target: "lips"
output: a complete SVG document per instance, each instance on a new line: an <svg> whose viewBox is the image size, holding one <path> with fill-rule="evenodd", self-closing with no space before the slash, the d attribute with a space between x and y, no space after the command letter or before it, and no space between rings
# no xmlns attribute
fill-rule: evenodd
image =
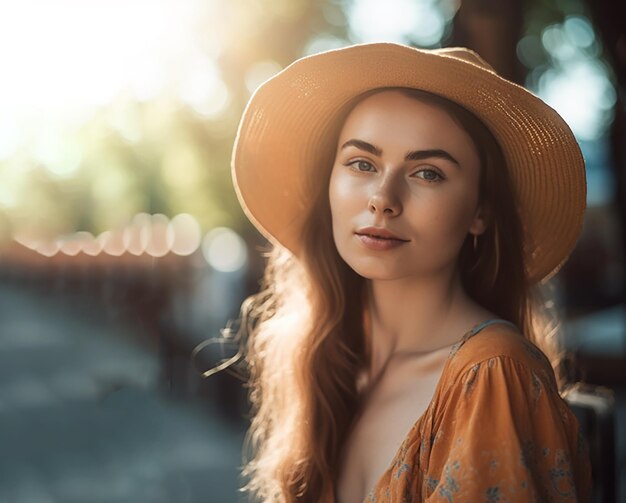
<svg viewBox="0 0 626 503"><path fill-rule="evenodd" d="M359 228L355 233L362 246L376 254L390 251L402 247L402 245L409 241L402 238L388 229L381 227L366 227L362 228Z"/></svg>
<svg viewBox="0 0 626 503"><path fill-rule="evenodd" d="M374 227L364 227L366 228L361 228L356 231L357 235L367 236L379 239L395 240L403 242L407 242L409 240L403 239L392 232L384 228Z"/></svg>

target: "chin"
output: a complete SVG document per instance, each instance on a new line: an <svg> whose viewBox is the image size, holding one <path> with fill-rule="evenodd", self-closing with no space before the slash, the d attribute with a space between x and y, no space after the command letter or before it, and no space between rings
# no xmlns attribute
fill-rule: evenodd
<svg viewBox="0 0 626 503"><path fill-rule="evenodd" d="M414 275L404 268L397 267L398 264L385 264L381 258L373 257L362 258L346 257L342 256L344 262L357 274L365 279L374 280L393 280Z"/></svg>

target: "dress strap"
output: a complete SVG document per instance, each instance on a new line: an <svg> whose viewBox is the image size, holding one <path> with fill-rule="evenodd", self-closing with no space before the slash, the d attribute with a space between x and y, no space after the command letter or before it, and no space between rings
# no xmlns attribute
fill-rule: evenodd
<svg viewBox="0 0 626 503"><path fill-rule="evenodd" d="M518 330L520 329L513 323L507 320L498 318L492 318L484 321L476 325L463 335L460 341L458 342L452 347L448 357L449 359L453 357L464 343L470 338L475 335L483 329L491 324L500 323L506 324Z"/></svg>
<svg viewBox="0 0 626 503"><path fill-rule="evenodd" d="M474 335L484 328L492 324L497 323L501 323L506 324L514 328L518 329L517 325L505 319L493 318L494 319L489 319L480 323L472 328L469 332L472 335Z"/></svg>

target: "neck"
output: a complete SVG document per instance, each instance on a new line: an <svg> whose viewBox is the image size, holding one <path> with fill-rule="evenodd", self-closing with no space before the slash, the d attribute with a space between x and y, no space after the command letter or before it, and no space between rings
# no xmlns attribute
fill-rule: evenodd
<svg viewBox="0 0 626 503"><path fill-rule="evenodd" d="M393 356L425 356L450 347L461 338L463 334L475 324L489 317L490 313L474 302L463 289L458 273L454 270L446 273L428 277L409 277L393 280L369 280L367 285L371 358L371 371L375 376Z"/></svg>

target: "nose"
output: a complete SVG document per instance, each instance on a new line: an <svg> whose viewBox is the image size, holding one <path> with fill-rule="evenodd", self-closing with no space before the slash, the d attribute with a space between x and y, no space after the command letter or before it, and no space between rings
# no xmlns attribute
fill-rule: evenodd
<svg viewBox="0 0 626 503"><path fill-rule="evenodd" d="M388 216L396 216L400 214L402 210L402 207L397 188L394 186L394 182L390 177L386 177L376 188L375 192L371 196L369 200L369 210L373 213L382 213Z"/></svg>

